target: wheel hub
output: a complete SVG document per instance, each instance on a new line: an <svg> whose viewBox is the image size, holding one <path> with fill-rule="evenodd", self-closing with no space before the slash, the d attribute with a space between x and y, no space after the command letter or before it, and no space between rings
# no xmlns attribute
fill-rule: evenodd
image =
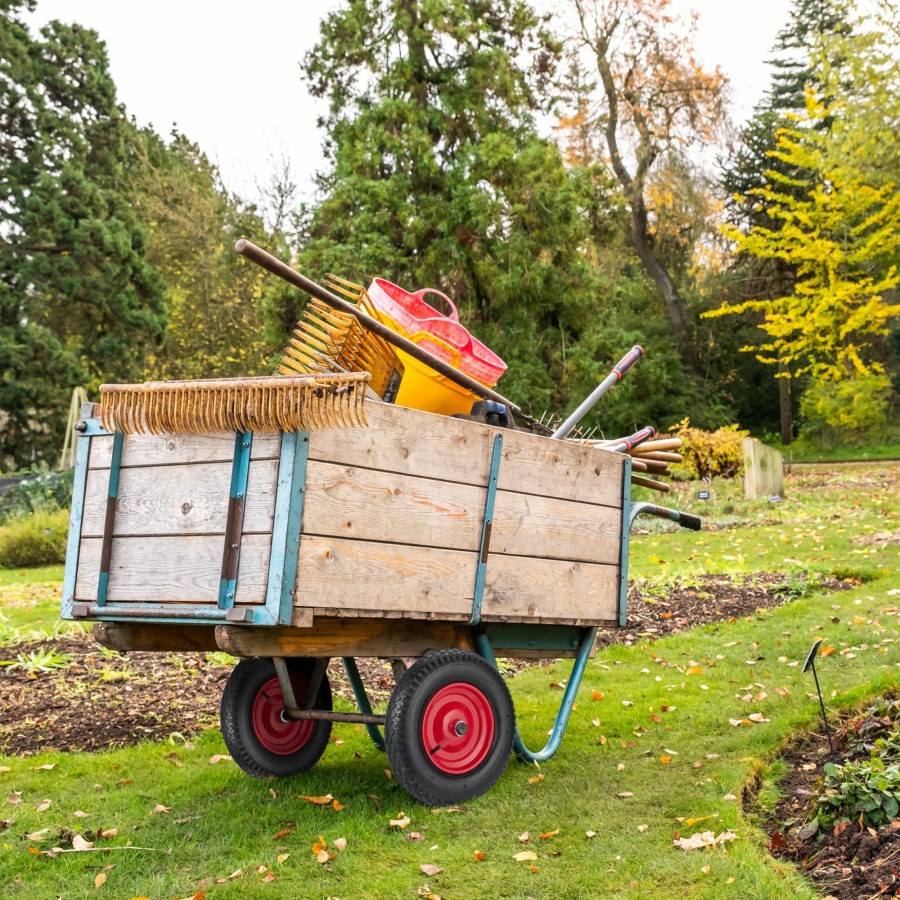
<svg viewBox="0 0 900 900"><path fill-rule="evenodd" d="M459 776L468 774L478 768L488 755L494 740L495 724L493 707L483 692L473 685L465 682L454 682L440 689L428 702L422 714L421 738L429 760L440 771L446 774Z"/></svg>
<svg viewBox="0 0 900 900"><path fill-rule="evenodd" d="M255 736L266 750L279 755L291 755L301 749L308 741L313 731L313 722L309 720L294 721L287 717L283 695L277 677L273 677L262 686L253 701L251 721ZM303 696L306 687L304 678L292 676L292 684L296 695Z"/></svg>

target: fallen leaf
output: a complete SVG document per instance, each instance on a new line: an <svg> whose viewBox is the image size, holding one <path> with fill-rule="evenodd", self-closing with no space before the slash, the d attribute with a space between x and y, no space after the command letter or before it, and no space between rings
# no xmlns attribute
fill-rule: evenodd
<svg viewBox="0 0 900 900"><path fill-rule="evenodd" d="M694 665L689 667L686 671L686 675L700 675L704 672L703 668L698 665Z"/></svg>
<svg viewBox="0 0 900 900"><path fill-rule="evenodd" d="M426 884L418 888L417 893L418 896L425 898L425 900L441 900L440 896L433 893L428 885Z"/></svg>
<svg viewBox="0 0 900 900"><path fill-rule="evenodd" d="M555 830L543 833L539 836L541 840L546 840L553 837L557 836L560 832L559 828L555 829Z"/></svg>
<svg viewBox="0 0 900 900"><path fill-rule="evenodd" d="M518 836L517 840L522 843L529 843L531 839L530 840L530 835L527 831Z"/></svg>
<svg viewBox="0 0 900 900"><path fill-rule="evenodd" d="M639 833L643 833L649 830L649 826L645 824L644 824L637 826L637 829Z"/></svg>
<svg viewBox="0 0 900 900"><path fill-rule="evenodd" d="M538 873L540 872L540 868L536 865L532 865L528 868L533 872Z"/></svg>
<svg viewBox="0 0 900 900"><path fill-rule="evenodd" d="M390 769L385 769L384 772L385 775L388 780L392 780L392 773Z"/></svg>
<svg viewBox="0 0 900 900"><path fill-rule="evenodd" d="M401 811L398 815L398 818L390 820L389 825L396 828L405 829L410 823L412 820Z"/></svg>
<svg viewBox="0 0 900 900"><path fill-rule="evenodd" d="M260 865L256 867L256 872L259 874L265 873L265 872L269 871L267 866L265 865Z"/></svg>
<svg viewBox="0 0 900 900"><path fill-rule="evenodd" d="M330 794L322 796L300 796L300 799L304 800L312 804L324 806L331 804L334 800L333 796Z"/></svg>
<svg viewBox="0 0 900 900"><path fill-rule="evenodd" d="M758 723L763 723L771 721L761 713L752 713L747 717L751 722Z"/></svg>
<svg viewBox="0 0 900 900"><path fill-rule="evenodd" d="M826 657L831 655L836 652L836 648L831 646L826 645L819 648L819 654Z"/></svg>
<svg viewBox="0 0 900 900"><path fill-rule="evenodd" d="M77 851L82 851L90 849L93 847L93 843L84 839L81 835L75 834L72 839L72 848Z"/></svg>
<svg viewBox="0 0 900 900"><path fill-rule="evenodd" d="M321 865L327 863L331 857L327 850L322 849L318 852L316 856L316 861Z"/></svg>
<svg viewBox="0 0 900 900"><path fill-rule="evenodd" d="M0 773L7 773L12 771L12 768L8 766L0 766Z"/></svg>
<svg viewBox="0 0 900 900"><path fill-rule="evenodd" d="M627 791L622 791L624 792L619 792L616 796L620 797L621 798L629 798L634 796L633 792Z"/></svg>
<svg viewBox="0 0 900 900"><path fill-rule="evenodd" d="M210 757L209 762L210 765L215 765L222 761L231 761L232 759L229 755L217 754Z"/></svg>
<svg viewBox="0 0 900 900"><path fill-rule="evenodd" d="M26 834L25 838L32 841L40 841L44 839L51 829L45 828L38 831Z"/></svg>
<svg viewBox="0 0 900 900"><path fill-rule="evenodd" d="M410 841L420 841L424 839L424 835L418 832L412 832L405 835L406 839Z"/></svg>
<svg viewBox="0 0 900 900"><path fill-rule="evenodd" d="M672 757L667 755L664 755L660 757L660 763L665 764L670 764L672 761Z"/></svg>
<svg viewBox="0 0 900 900"><path fill-rule="evenodd" d="M599 718L594 718L596 719L593 719L591 724L595 727L599 727L601 723Z"/></svg>
<svg viewBox="0 0 900 900"><path fill-rule="evenodd" d="M283 863L290 857L290 853L281 853L276 858L277 863Z"/></svg>
<svg viewBox="0 0 900 900"><path fill-rule="evenodd" d="M597 833L594 831L586 831L585 834L588 839L591 839L596 836Z"/></svg>
<svg viewBox="0 0 900 900"><path fill-rule="evenodd" d="M708 815L697 817L676 817L676 821L688 827L692 827L706 820L718 816Z"/></svg>
<svg viewBox="0 0 900 900"><path fill-rule="evenodd" d="M42 812L48 810L52 804L52 801L49 799L44 799L37 805L36 810L38 812Z"/></svg>
<svg viewBox="0 0 900 900"><path fill-rule="evenodd" d="M270 883L277 879L278 876L274 872L270 872L261 879L261 883Z"/></svg>
<svg viewBox="0 0 900 900"><path fill-rule="evenodd" d="M103 872L99 872L96 876L94 880L95 888L100 888L106 883L107 879L107 875Z"/></svg>
<svg viewBox="0 0 900 900"><path fill-rule="evenodd" d="M49 771L54 769L56 764L45 764L35 767L31 767L33 771L37 772L38 771Z"/></svg>
<svg viewBox="0 0 900 900"><path fill-rule="evenodd" d="M291 834L293 829L293 823L291 823L290 827L283 829L275 834L273 837L274 840L278 840L287 836Z"/></svg>
<svg viewBox="0 0 900 900"><path fill-rule="evenodd" d="M528 779L528 783L533 784L539 783L543 781L545 777L543 773L540 773Z"/></svg>
<svg viewBox="0 0 900 900"><path fill-rule="evenodd" d="M347 840L343 837L339 837L333 842L335 847L342 852L346 849L347 844Z"/></svg>
<svg viewBox="0 0 900 900"><path fill-rule="evenodd" d="M664 713L676 711L677 707L673 705L664 705L660 707L660 711Z"/></svg>
<svg viewBox="0 0 900 900"><path fill-rule="evenodd" d="M601 691L592 690L592 700L596 701L600 701L604 699L604 695Z"/></svg>
<svg viewBox="0 0 900 900"><path fill-rule="evenodd" d="M421 871L428 876L432 877L442 872L443 868L440 866L432 864L421 864L420 867Z"/></svg>
<svg viewBox="0 0 900 900"><path fill-rule="evenodd" d="M327 843L323 836L319 835L317 841L313 844L312 849L312 854L318 854L323 850L327 848Z"/></svg>
<svg viewBox="0 0 900 900"><path fill-rule="evenodd" d="M161 804L156 804L153 811L155 813L162 813L166 814L171 812L171 808L165 806Z"/></svg>
<svg viewBox="0 0 900 900"><path fill-rule="evenodd" d="M7 799L7 803L11 805L16 805L22 802L21 797L17 794L15 794L8 798ZM40 809L37 811L41 811Z"/></svg>
<svg viewBox="0 0 900 900"><path fill-rule="evenodd" d="M696 833L689 838L679 838L672 841L675 845L686 851L690 851L703 848L712 847L726 842L735 840L737 836L734 832L728 830L717 836L712 831L708 831L701 833Z"/></svg>
<svg viewBox="0 0 900 900"><path fill-rule="evenodd" d="M339 801L335 799L332 804L333 809L338 812L345 808Z"/></svg>
<svg viewBox="0 0 900 900"><path fill-rule="evenodd" d="M87 813L81 810L77 810L72 813L73 817L84 818L88 817Z"/></svg>
<svg viewBox="0 0 900 900"><path fill-rule="evenodd" d="M480 862L485 861L486 857L485 853L479 850L473 851L473 859Z"/></svg>
<svg viewBox="0 0 900 900"><path fill-rule="evenodd" d="M514 854L514 858L517 862L530 861L536 860L538 858L536 852L528 850L530 851L522 851L518 853Z"/></svg>

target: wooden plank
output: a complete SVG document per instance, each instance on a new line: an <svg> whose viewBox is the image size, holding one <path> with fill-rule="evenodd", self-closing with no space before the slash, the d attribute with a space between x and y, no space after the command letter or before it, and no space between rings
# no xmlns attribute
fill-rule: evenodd
<svg viewBox="0 0 900 900"><path fill-rule="evenodd" d="M425 623L420 621L361 618L349 619L343 618L317 617L311 629L271 627L260 628L223 625L215 628L218 648L237 656L314 656L335 657L346 656L369 657L418 657L429 650L456 647L472 651L473 647L469 628L442 622Z"/></svg>
<svg viewBox="0 0 900 900"><path fill-rule="evenodd" d="M610 621L616 618L618 601L619 571L616 566L590 564L566 561L491 555L488 562L482 612L482 619L486 621L505 621L508 617L521 616L527 619L542 618L556 622L561 617L600 621Z"/></svg>
<svg viewBox="0 0 900 900"><path fill-rule="evenodd" d="M476 423L385 404L369 403L365 408L370 427L351 431L325 430L313 432L310 439L310 458L316 460L481 486L486 484L493 436L498 429ZM499 475L499 489L611 506L621 508L623 455L539 436L504 429L503 459Z"/></svg>
<svg viewBox="0 0 900 900"><path fill-rule="evenodd" d="M92 627L95 641L108 648L121 651L213 652L219 650L215 637L215 626L179 624L162 624L99 622Z"/></svg>
<svg viewBox="0 0 900 900"><path fill-rule="evenodd" d="M404 609L422 612L465 613L471 610L475 577L476 553L332 538L306 537L301 538L298 571L294 601L296 606L325 610L347 608L366 610Z"/></svg>
<svg viewBox="0 0 900 900"><path fill-rule="evenodd" d="M395 473L310 461L307 471L307 488L304 501L303 532L310 535L340 537L371 541L386 541L432 547L475 551L479 546L486 491L484 487L421 478Z"/></svg>
<svg viewBox="0 0 900 900"><path fill-rule="evenodd" d="M230 462L124 468L121 472L115 522L115 536L224 534L226 521L232 467ZM244 533L271 533L274 516L275 486L278 460L260 459L250 463L243 529ZM82 533L85 537L103 535L110 469L94 469L89 471Z"/></svg>
<svg viewBox="0 0 900 900"><path fill-rule="evenodd" d="M479 486L432 480L383 471L313 462L309 463L303 522L303 534L390 542L447 549L476 551L479 547L486 491ZM496 501L490 552L614 564L620 557L620 511L611 508L499 490Z"/></svg>
<svg viewBox="0 0 900 900"><path fill-rule="evenodd" d="M496 555L501 554L609 564L618 564L620 557L621 510L614 508L500 490L497 494L491 535L488 572Z"/></svg>
<svg viewBox="0 0 900 900"><path fill-rule="evenodd" d="M122 467L143 466L166 466L175 464L231 461L234 455L235 436L232 432L204 435L126 435L123 448ZM280 452L281 434L254 434L251 448L251 459L277 459ZM109 468L112 446L112 436L98 436L91 439L90 468Z"/></svg>
<svg viewBox="0 0 900 900"><path fill-rule="evenodd" d="M196 603L217 605L222 563L223 537L219 535L132 537L116 537L113 541L108 598L109 602ZM248 535L242 542L236 604L264 603L271 541L269 535ZM77 600L96 602L101 543L101 538L82 539L75 593Z"/></svg>

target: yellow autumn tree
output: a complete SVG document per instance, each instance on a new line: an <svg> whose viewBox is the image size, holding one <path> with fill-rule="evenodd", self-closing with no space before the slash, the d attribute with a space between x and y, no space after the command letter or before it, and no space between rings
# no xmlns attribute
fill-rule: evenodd
<svg viewBox="0 0 900 900"><path fill-rule="evenodd" d="M758 258L787 261L797 272L792 291L773 299L754 299L709 311L706 316L736 315L752 311L763 314L759 326L766 337L756 345L742 348L756 353L758 360L773 365L783 362L796 374L810 374L813 396L834 394L835 383L855 382L861 396L880 393L885 403L890 383L873 349L900 313L895 294L900 278L895 262L900 245L900 197L894 184L835 150L834 142L840 139L841 129L819 127L824 120L838 121L854 112L842 99L825 102L808 89L805 112L778 130L775 157L786 164L782 172L769 170L767 185L751 192L776 227L755 226L746 232L733 225L724 229L740 250ZM826 403L819 411L825 420L834 419Z"/></svg>

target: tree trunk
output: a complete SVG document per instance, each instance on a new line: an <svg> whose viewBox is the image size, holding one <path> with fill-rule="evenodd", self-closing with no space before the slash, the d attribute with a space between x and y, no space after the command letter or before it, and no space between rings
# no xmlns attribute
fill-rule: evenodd
<svg viewBox="0 0 900 900"><path fill-rule="evenodd" d="M663 298L684 365L694 377L698 377L698 368L689 325L683 301L673 280L654 252L650 235L646 208L642 196L638 194L632 196L631 233L636 251L645 269L655 283Z"/></svg>
<svg viewBox="0 0 900 900"><path fill-rule="evenodd" d="M779 377L776 379L779 387L780 421L781 439L784 446L790 445L793 439L792 388L790 372L785 363L780 359L778 363Z"/></svg>

